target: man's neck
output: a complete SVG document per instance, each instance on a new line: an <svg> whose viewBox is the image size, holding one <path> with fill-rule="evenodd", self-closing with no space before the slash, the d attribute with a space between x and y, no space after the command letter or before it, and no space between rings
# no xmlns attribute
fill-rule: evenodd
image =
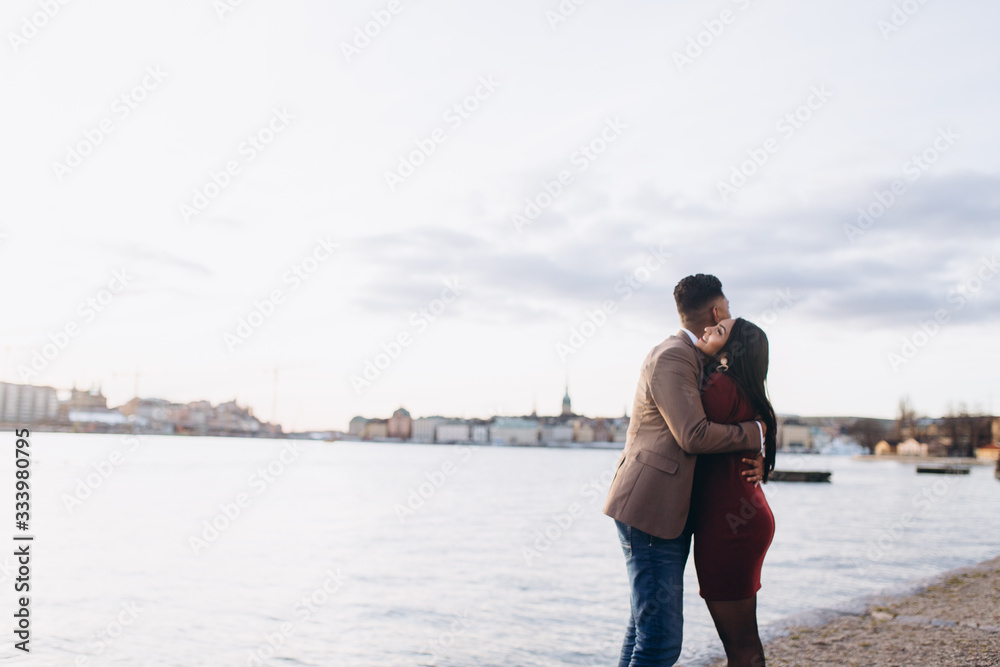
<svg viewBox="0 0 1000 667"><path fill-rule="evenodd" d="M689 323L682 322L682 328L683 328L691 332L696 338L700 338L706 328L712 326L712 323Z"/></svg>

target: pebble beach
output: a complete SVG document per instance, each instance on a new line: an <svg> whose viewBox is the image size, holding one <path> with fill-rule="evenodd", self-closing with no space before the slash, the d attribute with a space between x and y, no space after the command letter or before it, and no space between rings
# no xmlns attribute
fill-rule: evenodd
<svg viewBox="0 0 1000 667"><path fill-rule="evenodd" d="M864 614L842 616L824 625L813 627L794 626L764 646L768 667L832 665L856 667L901 667L930 666L939 667L1000 666L1000 556L974 566L946 573L908 596L875 598L868 605ZM719 667L726 665L724 660L715 664Z"/></svg>

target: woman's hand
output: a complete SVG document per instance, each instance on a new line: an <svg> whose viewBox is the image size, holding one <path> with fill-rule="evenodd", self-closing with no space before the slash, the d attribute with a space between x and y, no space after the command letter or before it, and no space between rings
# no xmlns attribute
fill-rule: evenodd
<svg viewBox="0 0 1000 667"><path fill-rule="evenodd" d="M754 458L743 458L742 462L748 469L741 471L741 475L749 482L758 486L763 478L764 468L764 460L759 451Z"/></svg>

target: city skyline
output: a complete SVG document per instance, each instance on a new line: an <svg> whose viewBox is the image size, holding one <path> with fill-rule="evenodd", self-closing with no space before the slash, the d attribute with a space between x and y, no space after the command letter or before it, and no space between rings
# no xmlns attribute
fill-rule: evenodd
<svg viewBox="0 0 1000 667"><path fill-rule="evenodd" d="M580 4L572 13L524 0L472 10L460 1L406 5L387 19L382 6L334 5L308 0L272 5L241 4L220 12L209 2L145 8L115 0L98 7L67 5L36 27L37 2L15 3L1 72L16 103L0 112L11 131L0 174L10 188L0 232L2 381L63 386L100 384L115 405L139 396L240 402L292 430L328 428L359 414L387 414L403 403L416 414L487 415L556 412L567 373L580 412L617 415L631 403L643 357L679 327L671 290L684 275L717 274L736 314L760 323L771 340L771 399L779 413L891 418L902 395L925 414L945 414L949 403L994 413L1000 350L976 341L1000 320L1000 257L996 110L994 26L1000 7L987 3L927 4L900 15L892 3L855 0L819 7L737 0L714 6Z"/></svg>

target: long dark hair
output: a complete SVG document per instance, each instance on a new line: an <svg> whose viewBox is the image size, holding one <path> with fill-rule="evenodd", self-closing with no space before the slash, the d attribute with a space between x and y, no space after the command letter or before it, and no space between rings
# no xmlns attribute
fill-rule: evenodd
<svg viewBox="0 0 1000 667"><path fill-rule="evenodd" d="M728 369L727 373L744 393L752 406L766 426L763 482L767 482L770 472L774 469L776 458L776 441L777 429L776 416L767 394L766 383L769 361L769 348L767 336L760 327L742 318L736 318L732 326L727 342L708 365L708 372L716 371L719 366L718 360L724 355L727 359Z"/></svg>

